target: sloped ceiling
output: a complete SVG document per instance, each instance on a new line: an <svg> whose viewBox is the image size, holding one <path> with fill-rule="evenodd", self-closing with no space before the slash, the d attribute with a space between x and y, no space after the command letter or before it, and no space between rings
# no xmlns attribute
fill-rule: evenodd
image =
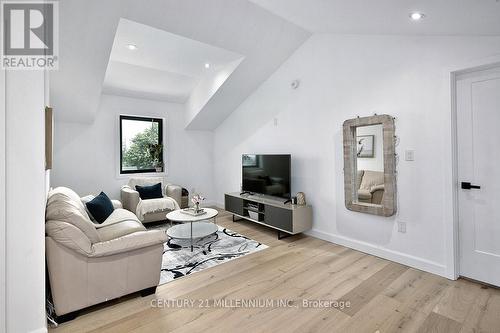
<svg viewBox="0 0 500 333"><path fill-rule="evenodd" d="M241 61L244 57L239 54L216 47L122 18L119 23L105 76L103 87L103 93L140 98L153 99L183 104L187 102L191 95L199 86L200 81L237 60ZM136 47L130 50L130 45Z"/></svg>
<svg viewBox="0 0 500 333"><path fill-rule="evenodd" d="M311 34L307 31L289 22L246 0L105 0L60 0L60 45L59 70L50 73L50 101L56 112L57 119L63 121L92 122L97 112L108 62L120 18L129 20L230 51L245 57L207 103L203 104L200 110L186 112L186 126L191 129L214 129L255 89L281 65Z"/></svg>
<svg viewBox="0 0 500 333"><path fill-rule="evenodd" d="M380 0L374 1L358 0L288 0L249 0L311 32L327 33L360 34L431 35L500 35L500 0ZM409 21L409 14L414 11L423 12L426 16L423 21L416 22Z"/></svg>

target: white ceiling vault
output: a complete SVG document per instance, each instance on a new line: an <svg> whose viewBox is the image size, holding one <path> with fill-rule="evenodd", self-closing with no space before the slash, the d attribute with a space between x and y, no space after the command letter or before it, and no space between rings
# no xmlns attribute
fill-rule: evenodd
<svg viewBox="0 0 500 333"><path fill-rule="evenodd" d="M249 0L256 4L312 32L346 34L384 34L417 35L500 35L500 0L379 0L373 1L359 0ZM413 22L408 19L411 12L420 12L425 14L425 18L419 22Z"/></svg>
<svg viewBox="0 0 500 333"><path fill-rule="evenodd" d="M148 26L124 19L120 19L114 40L105 76L103 87L103 93L113 94L139 98L154 99L177 103L186 103L193 91L198 87L201 80L231 63L244 58L242 55ZM130 45L136 47L131 50Z"/></svg>
<svg viewBox="0 0 500 333"><path fill-rule="evenodd" d="M102 93L114 94L182 103L186 104L186 128L213 130L248 96L282 64L311 34L307 31L246 0L65 0L60 2L60 45L59 70L50 73L50 101L55 110L58 121L92 122L97 111ZM136 44L138 49L132 52L122 45L127 43ZM205 62L211 64L208 71L204 66Z"/></svg>

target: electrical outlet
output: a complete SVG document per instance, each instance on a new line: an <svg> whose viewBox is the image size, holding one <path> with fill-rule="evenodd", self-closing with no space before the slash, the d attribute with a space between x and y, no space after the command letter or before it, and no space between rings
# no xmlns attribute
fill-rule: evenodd
<svg viewBox="0 0 500 333"><path fill-rule="evenodd" d="M398 223L398 232L401 233L406 233L406 222L400 221L396 222Z"/></svg>
<svg viewBox="0 0 500 333"><path fill-rule="evenodd" d="M414 150L405 150L405 160L408 161L414 161L415 157L415 153Z"/></svg>

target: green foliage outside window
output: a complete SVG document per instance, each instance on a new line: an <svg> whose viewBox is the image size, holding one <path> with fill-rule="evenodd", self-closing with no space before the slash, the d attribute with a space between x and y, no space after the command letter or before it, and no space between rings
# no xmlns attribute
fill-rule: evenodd
<svg viewBox="0 0 500 333"><path fill-rule="evenodd" d="M129 147L123 148L122 155L123 169L133 169L137 170L146 169L153 169L158 163L155 157L150 152L151 146L158 144L158 123L152 123L152 126L139 133L133 138L131 139L131 143Z"/></svg>

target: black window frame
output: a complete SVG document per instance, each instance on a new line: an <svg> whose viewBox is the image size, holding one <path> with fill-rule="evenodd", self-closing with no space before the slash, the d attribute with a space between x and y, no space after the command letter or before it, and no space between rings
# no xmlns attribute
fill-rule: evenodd
<svg viewBox="0 0 500 333"><path fill-rule="evenodd" d="M122 136L122 120L132 120L150 122L148 123L154 122L158 123L158 143L163 144L163 118L157 118L137 116L121 115L119 117L119 132L120 138L119 142L120 158L120 174L127 174L150 173L158 173L155 168L150 169L134 170L123 170L123 151L122 147L123 143ZM163 148L162 157L162 161L164 156L164 150ZM165 171L165 166L164 164L163 169L161 173Z"/></svg>

